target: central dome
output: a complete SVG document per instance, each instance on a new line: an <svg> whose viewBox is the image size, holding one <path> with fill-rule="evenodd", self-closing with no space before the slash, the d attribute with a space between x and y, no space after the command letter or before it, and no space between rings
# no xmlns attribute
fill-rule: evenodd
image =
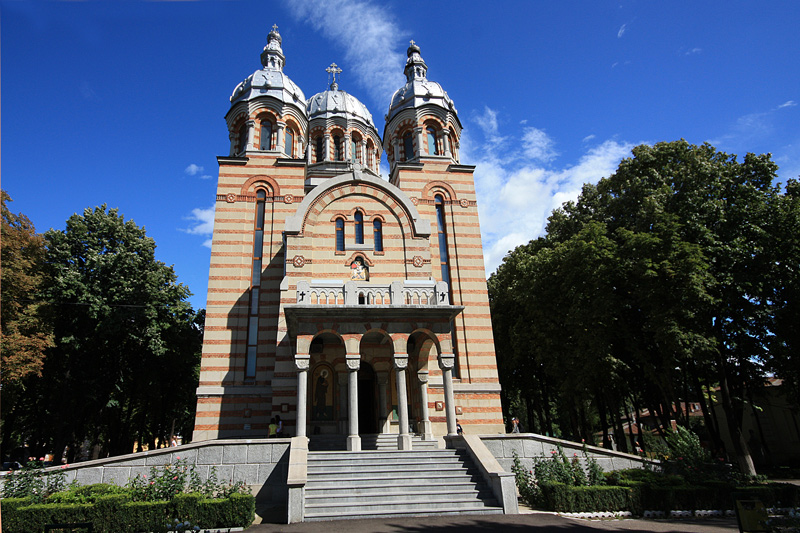
<svg viewBox="0 0 800 533"><path fill-rule="evenodd" d="M373 119L371 114L368 110L365 105L353 96L344 91L339 90L335 83L330 89L319 93L311 97L308 101L307 108L307 112L309 120L316 118L330 118L339 117L347 119L356 119L370 126L374 127Z"/></svg>

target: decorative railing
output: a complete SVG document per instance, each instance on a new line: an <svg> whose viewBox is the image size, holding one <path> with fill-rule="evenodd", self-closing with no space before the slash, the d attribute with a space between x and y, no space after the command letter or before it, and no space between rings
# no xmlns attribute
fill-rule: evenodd
<svg viewBox="0 0 800 533"><path fill-rule="evenodd" d="M312 305L350 306L361 305L421 305L425 306L450 305L449 296L449 288L447 283L433 280L410 280L396 281L389 284L380 284L360 281L314 280L308 281L302 280L297 282L297 304Z"/></svg>

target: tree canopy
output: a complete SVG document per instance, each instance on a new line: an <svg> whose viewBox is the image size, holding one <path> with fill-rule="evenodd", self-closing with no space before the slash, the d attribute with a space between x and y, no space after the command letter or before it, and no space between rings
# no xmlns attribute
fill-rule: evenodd
<svg viewBox="0 0 800 533"><path fill-rule="evenodd" d="M63 231L51 230L44 234L45 252L41 266L44 279L37 296L46 305L55 343L47 350L40 376L25 382L26 392L13 407L17 414L16 433L41 450L54 451L57 457L67 446L71 454L86 441L100 446L105 454L131 453L135 442L153 445L156 437L164 441L173 433L190 434L194 410L194 390L197 384L204 313L195 313L187 301L190 293L187 287L179 283L172 268L155 259L155 241L145 235L145 230L113 210L103 206L70 216Z"/></svg>
<svg viewBox="0 0 800 533"><path fill-rule="evenodd" d="M741 430L744 403L763 386L766 370L773 370L792 383L798 382L790 353L798 346L794 329L798 315L798 185L790 181L784 194L774 183L777 167L768 155L747 154L742 161L709 145L696 146L682 141L633 148L633 157L623 160L614 174L593 185L585 185L577 202L568 202L550 216L546 235L512 251L488 281L499 364L507 404L526 405L530 427L552 433L556 427L566 436L589 439L596 428L612 428L618 443L626 446L621 420L627 412L647 408L667 427L672 419L688 422L678 406L689 399L701 403L711 440L719 447L719 421L715 421L706 400L710 389L718 390L742 471L755 472Z"/></svg>

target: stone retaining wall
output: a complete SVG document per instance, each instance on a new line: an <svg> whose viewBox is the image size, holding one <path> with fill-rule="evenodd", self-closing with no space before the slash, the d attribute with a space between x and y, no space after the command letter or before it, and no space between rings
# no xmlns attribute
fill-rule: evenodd
<svg viewBox="0 0 800 533"><path fill-rule="evenodd" d="M123 486L138 474L148 474L151 468L173 463L180 459L188 460L203 481L208 478L211 466L215 467L217 479L222 483L230 481L242 481L249 486L259 502L285 503L287 499L287 487L286 482L288 470L290 438L282 439L235 439L198 442L170 448L160 449L48 468L44 472L64 471L68 483L75 479L82 485L97 483L111 483Z"/></svg>
<svg viewBox="0 0 800 533"><path fill-rule="evenodd" d="M570 458L576 454L584 463L584 445L578 443L531 433L518 433L520 434L482 435L481 439L485 445L495 457L506 472L512 472L513 455L515 451L526 467L530 467L534 459L550 457L553 451L557 451L558 445L562 448L566 456ZM638 456L594 446L586 445L586 452L589 457L593 457L604 471L611 471L632 468L641 468L646 464L657 464L657 462L643 459Z"/></svg>

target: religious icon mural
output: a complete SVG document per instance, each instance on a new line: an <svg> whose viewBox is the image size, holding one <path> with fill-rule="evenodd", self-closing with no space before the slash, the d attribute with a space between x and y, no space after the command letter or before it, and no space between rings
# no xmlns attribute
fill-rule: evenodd
<svg viewBox="0 0 800 533"><path fill-rule="evenodd" d="M332 369L327 365L320 365L315 368L313 375L313 394L311 420L325 421L334 420L334 408L333 403L335 383L334 382Z"/></svg>
<svg viewBox="0 0 800 533"><path fill-rule="evenodd" d="M369 281L369 272L368 268L361 257L357 257L350 265L351 271L350 279L354 281Z"/></svg>

